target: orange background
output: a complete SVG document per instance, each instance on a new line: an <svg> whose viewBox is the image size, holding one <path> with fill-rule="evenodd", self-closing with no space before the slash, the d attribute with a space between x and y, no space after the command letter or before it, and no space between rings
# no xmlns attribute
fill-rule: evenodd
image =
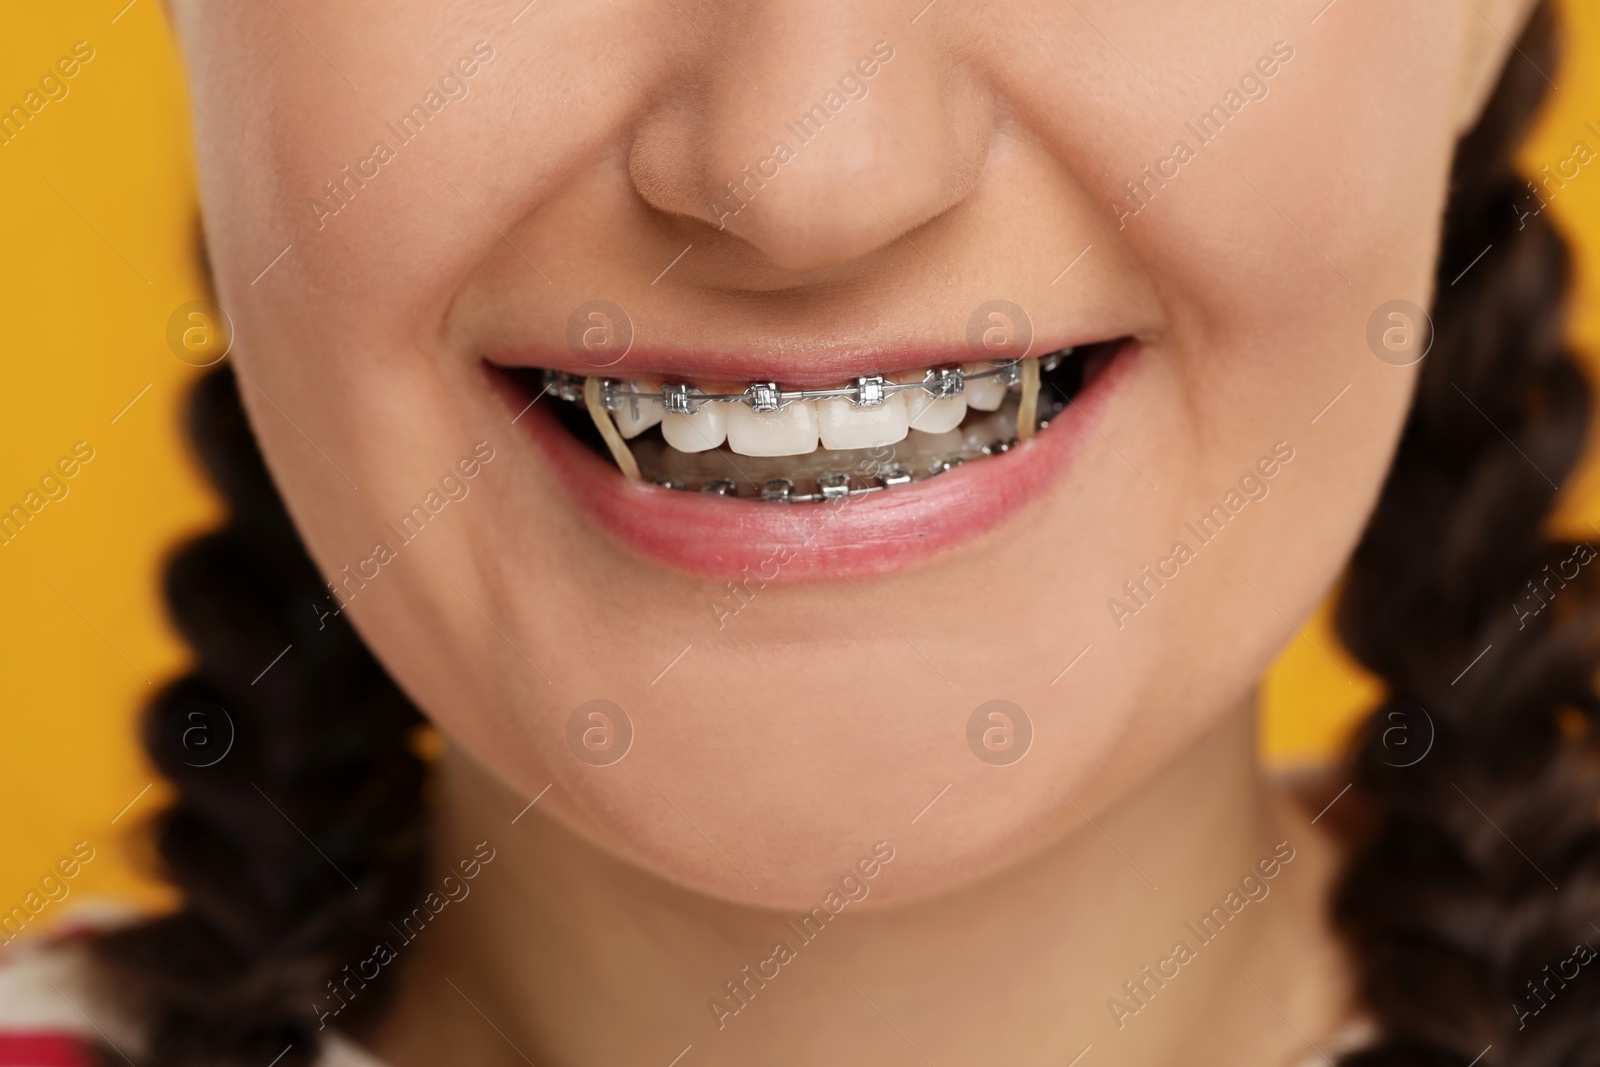
<svg viewBox="0 0 1600 1067"><path fill-rule="evenodd" d="M163 893L135 872L132 835L161 799L161 788L135 746L133 724L152 687L182 669L186 654L164 619L159 600L158 562L176 539L211 523L218 514L177 434L179 404L195 370L174 357L166 341L168 320L179 306L204 294L195 259L196 200L183 79L163 12L155 0L100 0L82 4L30 4L8 11L0 43L0 104L9 109L78 40L88 40L96 55L0 155L0 318L4 322L5 358L0 364L0 508L18 501L76 441L88 441L96 455L71 481L67 498L47 504L12 545L0 547L0 664L0 808L5 814L0 861L0 912L8 909L79 840L91 841L98 853L72 884L71 904L98 894L157 904ZM1320 614L1282 656L1266 680L1263 746L1273 762L1292 763L1325 758L1377 691L1342 655ZM1525 151L1529 171L1565 158L1579 139L1600 150L1585 121L1600 123L1600 4L1567 0L1569 51L1541 131ZM1551 203L1558 220L1578 241L1579 293L1575 340L1589 354L1600 350L1600 167L1591 165ZM1571 496L1570 519L1600 521L1600 468L1591 462Z"/></svg>

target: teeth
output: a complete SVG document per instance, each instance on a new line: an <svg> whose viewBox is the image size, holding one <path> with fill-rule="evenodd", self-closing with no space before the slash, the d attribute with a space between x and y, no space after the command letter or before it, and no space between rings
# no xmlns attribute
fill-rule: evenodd
<svg viewBox="0 0 1600 1067"><path fill-rule="evenodd" d="M826 398L817 402L817 413L822 447L832 450L871 448L897 443L905 439L908 431L908 413L903 393L887 395L877 406L858 406L843 398Z"/></svg>
<svg viewBox="0 0 1600 1067"><path fill-rule="evenodd" d="M965 383L963 393L967 407L982 411L997 411L1004 400L1008 387L1003 377L998 376L973 379L969 377ZM972 364L965 368L969 375L994 369L991 365L981 364Z"/></svg>
<svg viewBox="0 0 1600 1067"><path fill-rule="evenodd" d="M802 457L823 450L823 455L857 453L905 442L914 428L919 434L907 445L915 454L975 458L993 453L1000 419L1006 432L1020 425L1011 394L1025 377L1023 364L986 362L855 378L849 385L808 390L786 388L775 382L756 382L738 394L722 388L649 380L586 379L550 369L544 372L545 389L567 401L582 404L588 387L600 385L599 398L615 426L600 427L615 449L644 450L646 455L713 453L724 445L733 453L754 458ZM830 475L830 466L801 460L791 468L753 465L759 475L800 477L795 499L807 500L819 493L856 492L855 488L817 484L814 494L808 480ZM688 476L688 484L712 492L728 492L718 480L724 469L696 460L674 464L648 463L655 478ZM1041 423L1061 406L1039 413ZM762 485L762 479L741 470L741 475ZM659 424L660 439L646 432Z"/></svg>
<svg viewBox="0 0 1600 1067"><path fill-rule="evenodd" d="M663 421L663 405L658 401L625 396L619 410L612 412L613 420L624 439L631 439ZM660 383L650 381L637 381L631 384L636 392L660 393Z"/></svg>
<svg viewBox="0 0 1600 1067"><path fill-rule="evenodd" d="M857 377L846 384L801 388L775 381L755 382L743 388L722 381L699 385L662 380L587 378L556 370L543 370L544 390L565 402L559 417L598 450L600 437L624 476L675 490L746 500L758 499L798 506L888 492L1015 449L1026 429L1041 430L1059 415L1088 378L1080 362L1045 383L1062 390L1060 400L1037 392L1047 365L1059 364L1070 349L1018 361L987 361ZM1020 412L1024 401L1036 407L1026 426ZM594 433L572 419L592 416Z"/></svg>
<svg viewBox="0 0 1600 1067"><path fill-rule="evenodd" d="M811 401L794 401L774 412L757 412L746 404L736 403L725 405L732 409L727 416L727 443L732 452L748 456L791 456L811 453L818 447L819 434L816 404ZM702 405L702 410L724 406L714 403Z"/></svg>
<svg viewBox="0 0 1600 1067"><path fill-rule="evenodd" d="M661 418L662 436L671 447L681 452L692 453L707 451L719 447L729 436L729 408L734 407L747 412L745 406L716 403L701 403L694 414L668 412Z"/></svg>
<svg viewBox="0 0 1600 1067"><path fill-rule="evenodd" d="M935 399L922 390L903 392L910 428L927 433L942 433L956 428L966 416L968 404L965 394Z"/></svg>

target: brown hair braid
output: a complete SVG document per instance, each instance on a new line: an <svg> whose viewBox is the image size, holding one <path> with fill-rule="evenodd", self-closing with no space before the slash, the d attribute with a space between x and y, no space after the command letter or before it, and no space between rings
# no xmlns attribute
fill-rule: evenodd
<svg viewBox="0 0 1600 1067"><path fill-rule="evenodd" d="M1538 9L1481 120L1460 144L1454 167L1433 315L1436 332L1393 468L1353 561L1338 607L1339 632L1352 652L1387 684L1388 697L1358 736L1353 775L1374 816L1373 831L1352 857L1336 896L1336 916L1354 946L1365 1000L1386 1034L1380 1045L1345 1062L1359 1064L1511 1065L1595 1063L1600 1055L1600 980L1584 973L1542 985L1582 941L1600 944L1600 825L1600 750L1593 728L1600 653L1600 602L1587 563L1594 549L1550 540L1545 531L1561 484L1582 457L1590 413L1590 388L1562 337L1569 261L1563 241L1527 194L1513 157L1548 88L1540 69L1553 69L1557 27L1548 3ZM1459 271L1488 246L1481 263L1456 280Z"/></svg>
<svg viewBox="0 0 1600 1067"><path fill-rule="evenodd" d="M326 986L345 966L363 960L388 933L387 921L415 903L423 862L423 763L410 744L421 718L343 619L320 619L325 590L271 483L241 408L234 373L226 366L201 380L192 396L188 429L230 511L227 525L184 546L166 568L166 597L177 626L196 652L196 669L160 692L146 715L142 739L153 763L177 787L177 800L159 816L155 841L166 876L184 895L180 911L99 938L96 951L112 972L129 978L138 1017L150 1023L141 1061L172 1067L268 1063L288 1048L278 1067L310 1064L320 1044L316 1003L340 1004ZM225 757L197 756L190 731L199 721L219 737L232 728L234 745ZM390 983L378 983L352 1000L342 1025L369 1015ZM221 707L227 718L203 709L206 721L189 718L199 700Z"/></svg>

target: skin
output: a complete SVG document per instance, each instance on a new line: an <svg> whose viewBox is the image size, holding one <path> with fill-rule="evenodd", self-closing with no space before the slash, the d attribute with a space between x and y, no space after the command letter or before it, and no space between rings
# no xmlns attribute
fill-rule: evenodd
<svg viewBox="0 0 1600 1067"><path fill-rule="evenodd" d="M1349 1021L1348 971L1321 915L1336 855L1254 759L1253 684L1335 580L1383 482L1416 372L1375 358L1364 338L1374 309L1397 297L1427 306L1453 141L1479 111L1530 4L1302 4L1079 1L906 5L449 3L224 5L178 0L175 19L191 71L206 230L251 422L311 553L329 577L371 555L376 539L481 440L496 458L330 625L352 624L446 738L434 836L441 872L487 839L498 857L389 977L402 1004L363 1038L393 1063L665 1063L690 1043L689 1063L1065 1063L1091 1043L1096 1063L1287 1063ZM1138 337L1145 346L1075 458L1047 490L999 530L913 569L857 582L777 582L719 630L720 584L646 563L587 524L481 371L482 352L505 343L560 350L571 309L600 296L626 307L644 345L749 353L753 374L835 354L961 342L971 310L997 295L1027 309L1040 336ZM896 850L863 899L721 1030L705 1004L881 840ZM1260 902L1121 1029L1106 1004L1281 841L1297 851ZM895 57L761 193L718 230L711 199L880 40ZM1120 627L1106 604L1281 441L1294 451L1257 500ZM1036 732L1026 759L1002 768L975 759L965 735L974 708L997 698L1023 707ZM623 762L597 769L567 748L568 715L593 698L625 708L636 738ZM495 53L409 145L385 129L480 40ZM1280 43L1294 52L1210 144L1186 129ZM335 216L307 205L382 138L397 152ZM1136 215L1122 189L1181 139L1198 150Z"/></svg>

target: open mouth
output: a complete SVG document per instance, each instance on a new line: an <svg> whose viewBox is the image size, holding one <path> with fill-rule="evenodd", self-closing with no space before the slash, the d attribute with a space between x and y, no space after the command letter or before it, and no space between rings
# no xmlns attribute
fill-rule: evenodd
<svg viewBox="0 0 1600 1067"><path fill-rule="evenodd" d="M860 377L825 389L790 388L773 381L739 384L582 376L559 370L528 366L498 368L528 403L549 396L554 421L582 445L628 478L673 490L779 503L818 503L903 489L962 467L1004 455L1045 428L1104 370L1124 341L1116 340L1056 350L1043 356L966 363Z"/></svg>
<svg viewBox="0 0 1600 1067"><path fill-rule="evenodd" d="M1044 356L959 362L948 357L919 366L905 352L886 356L887 370L864 374L861 359L830 356L794 371L795 382L727 380L734 363L725 355L695 350L630 356L631 375L614 366L585 373L568 360L514 352L490 356L484 365L511 416L526 432L570 500L597 527L639 556L699 576L766 582L862 576L896 571L978 538L1048 491L1103 418L1107 404L1140 361L1143 345L1129 337L1053 349Z"/></svg>

